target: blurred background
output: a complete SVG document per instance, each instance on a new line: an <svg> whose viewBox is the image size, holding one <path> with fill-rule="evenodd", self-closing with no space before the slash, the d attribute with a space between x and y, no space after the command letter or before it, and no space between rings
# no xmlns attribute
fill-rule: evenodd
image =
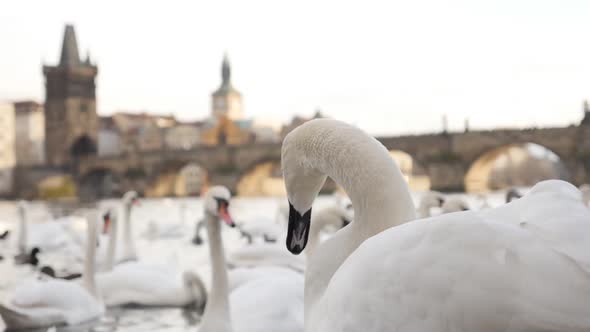
<svg viewBox="0 0 590 332"><path fill-rule="evenodd" d="M352 123L374 135L390 150L414 191L482 192L517 186L529 186L543 179L562 178L580 186L590 175L590 108L584 100L590 95L590 46L585 40L590 27L590 4L583 1L500 1L488 2L423 0L408 2L299 1L291 4L274 1L124 1L21 1L5 4L0 14L0 195L5 198L89 200L119 196L132 189L147 197L197 196L211 184L224 184L239 196L279 196L284 194L280 168L280 144L286 133L312 118L329 117ZM325 191L334 190L334 184L327 183Z"/></svg>

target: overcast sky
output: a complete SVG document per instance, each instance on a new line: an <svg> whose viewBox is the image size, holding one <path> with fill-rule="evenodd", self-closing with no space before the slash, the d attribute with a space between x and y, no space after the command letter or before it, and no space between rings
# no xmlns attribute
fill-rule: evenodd
<svg viewBox="0 0 590 332"><path fill-rule="evenodd" d="M99 68L97 87L99 113L105 115L121 110L173 113L182 119L201 119L210 113L210 93L220 84L220 66L224 50L230 55L234 85L243 93L246 116L273 121L286 121L295 114L310 115L319 107L326 115L356 124L376 135L433 131L441 129L441 115L447 113L451 129L462 129L466 117L474 128L541 126L558 126L578 122L582 114L582 101L590 95L590 0L495 0L491 1L431 0L394 1L209 1L112 1L18 0L3 3L0 7L0 100L31 98L43 101L42 61L53 65L58 59L65 22L75 24L79 45L84 55L88 49Z"/></svg>

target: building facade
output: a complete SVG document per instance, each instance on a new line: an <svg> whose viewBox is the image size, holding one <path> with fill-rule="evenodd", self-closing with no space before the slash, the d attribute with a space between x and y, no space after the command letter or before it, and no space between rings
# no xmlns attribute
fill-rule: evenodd
<svg viewBox="0 0 590 332"><path fill-rule="evenodd" d="M11 194L13 185L13 171L16 164L15 139L15 111L13 103L0 104L0 195L7 195Z"/></svg>
<svg viewBox="0 0 590 332"><path fill-rule="evenodd" d="M42 105L34 101L22 101L14 103L15 115L15 134L18 139L16 141L16 154L17 164L25 166L40 165L45 164L45 115Z"/></svg>
<svg viewBox="0 0 590 332"><path fill-rule="evenodd" d="M43 66L43 72L45 76L46 97L45 104L45 140L46 157L48 164L55 166L67 165L81 156L96 153L97 149L98 130L99 122L96 109L95 80L98 70L96 65L92 64L88 56L84 62L80 59L74 27L66 24L64 35L62 49L59 63L55 66Z"/></svg>

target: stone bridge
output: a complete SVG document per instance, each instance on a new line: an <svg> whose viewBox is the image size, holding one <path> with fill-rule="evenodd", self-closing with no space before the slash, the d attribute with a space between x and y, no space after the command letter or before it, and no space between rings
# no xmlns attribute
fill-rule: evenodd
<svg viewBox="0 0 590 332"><path fill-rule="evenodd" d="M512 146L524 143L535 143L550 150L559 156L568 174L568 180L577 185L590 181L590 126L571 126L562 128L522 129L479 131L386 137L376 137L388 150L398 150L407 153L429 178L432 189L444 191L465 190L476 191L485 189L492 162L495 156ZM129 189L135 189L153 196L174 195L170 189L174 184L173 178L187 165L195 165L205 173L209 184L223 184L236 193L241 179L258 166L269 163L276 165L280 164L281 143L266 143L264 144L205 146L189 150L164 150L112 157L90 157L80 160L73 168L80 195L91 194L98 196L117 194ZM163 189L159 191L154 188L155 183L159 183ZM103 188L106 181L109 185L107 189Z"/></svg>

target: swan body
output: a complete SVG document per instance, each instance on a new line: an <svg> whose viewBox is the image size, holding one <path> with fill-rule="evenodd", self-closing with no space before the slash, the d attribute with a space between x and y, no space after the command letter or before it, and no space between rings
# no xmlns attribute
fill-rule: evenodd
<svg viewBox="0 0 590 332"><path fill-rule="evenodd" d="M486 331L590 331L590 307L586 305L590 290L590 212L583 204L578 189L563 181L553 180L539 183L523 198L495 209L454 213L408 222L413 219L414 208L407 187L396 165L387 160L387 151L376 141L358 129L337 121L324 119L310 121L291 132L283 142L282 163L291 210L287 248L297 254L304 248L311 204L327 175L343 186L351 198L355 209L355 222L321 245L308 263L305 284L305 331Z"/></svg>
<svg viewBox="0 0 590 332"><path fill-rule="evenodd" d="M132 304L143 306L166 306L183 307L194 303L198 306L202 306L206 300L206 289L198 276L191 272L177 273L174 268L166 266L149 265L138 262L130 262L117 265L112 271L97 275L97 282L105 304L109 307Z"/></svg>
<svg viewBox="0 0 590 332"><path fill-rule="evenodd" d="M465 211L469 210L469 205L462 199L458 197L453 197L446 199L441 208L442 208L443 213L449 213L456 212Z"/></svg>
<svg viewBox="0 0 590 332"><path fill-rule="evenodd" d="M97 282L105 304L110 307L131 304L143 306L168 306L183 307L193 303L199 306L204 305L207 296L205 288L200 278L189 270L179 274L174 267L168 266L151 265L135 261L130 261L114 265L114 259L117 248L117 238L116 234L117 219L110 221L108 213L104 219L109 221L109 231L110 237L106 255L106 261L105 272L97 274Z"/></svg>
<svg viewBox="0 0 590 332"><path fill-rule="evenodd" d="M0 314L8 329L36 328L64 325L73 325L99 318L104 312L104 306L100 300L100 296L96 288L94 277L94 266L95 246L90 240L86 250L85 270L83 286L75 282L56 279L44 280L25 280L21 285L17 286L10 301L0 304ZM96 217L93 213L88 220L89 239L96 239Z"/></svg>

